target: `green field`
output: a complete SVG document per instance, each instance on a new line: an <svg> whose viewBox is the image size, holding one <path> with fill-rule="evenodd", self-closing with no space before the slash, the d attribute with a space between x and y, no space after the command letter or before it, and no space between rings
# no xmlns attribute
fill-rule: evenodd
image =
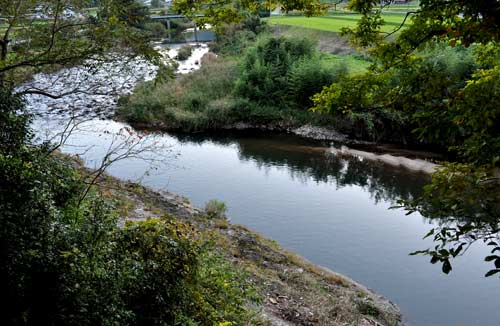
<svg viewBox="0 0 500 326"><path fill-rule="evenodd" d="M331 14L327 16L317 17L291 16L274 16L267 19L268 22L273 25L283 25L300 27L304 28L320 30L339 33L343 27L355 27L361 16L360 14L342 13L337 14ZM389 32L400 26L404 19L405 14L391 13L389 14L384 14L383 18L386 24L382 27L382 31Z"/></svg>

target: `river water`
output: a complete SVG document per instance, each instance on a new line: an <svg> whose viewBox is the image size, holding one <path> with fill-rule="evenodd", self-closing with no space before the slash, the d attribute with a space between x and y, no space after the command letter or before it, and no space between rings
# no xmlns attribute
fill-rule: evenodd
<svg viewBox="0 0 500 326"><path fill-rule="evenodd" d="M427 257L409 256L410 252L429 247L431 243L421 238L434 224L415 213L407 217L402 209L388 209L400 199L417 196L421 188L428 180L427 175L355 157L333 155L329 150L333 143L307 140L290 135L254 132L227 133L211 135L142 134L123 124L101 117L81 123L61 149L65 152L79 155L89 167L99 166L104 154L114 147L119 152L121 142L144 145L148 150L141 154L147 160L130 158L117 162L107 171L117 177L139 182L157 189L165 189L186 196L196 205L201 207L211 199L223 200L229 208L228 215L233 223L242 224L277 241L283 246L302 255L313 262L344 274L383 295L400 306L407 324L420 326L471 325L496 326L500 318L498 295L500 288L499 279L482 277L491 265L482 261L487 249L479 245L473 246L468 253L455 261L452 274L444 275L438 266L429 264ZM67 119L60 111L43 109L47 114L38 116L33 125L39 137L46 138L65 127ZM35 110L39 101L28 101Z"/></svg>

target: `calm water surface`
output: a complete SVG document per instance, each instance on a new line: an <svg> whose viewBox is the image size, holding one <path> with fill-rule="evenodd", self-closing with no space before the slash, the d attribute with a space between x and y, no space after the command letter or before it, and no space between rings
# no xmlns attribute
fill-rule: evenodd
<svg viewBox="0 0 500 326"><path fill-rule="evenodd" d="M500 285L497 279L482 277L490 266L484 262L485 248L480 246L473 247L466 255L455 261L452 275L443 275L438 267L428 263L428 258L408 255L411 251L427 248L431 242L422 240L422 236L432 227L431 223L417 214L406 216L403 210L389 209L400 198L412 198L428 180L425 175L354 158L338 157L327 153L328 143L314 142L287 135L265 134L253 135L241 134L191 137L165 134L156 136L155 141L162 146L147 156L163 160L152 171L149 163L143 160L129 159L117 163L108 170L113 175L124 179L139 180L144 184L159 189L167 189L185 196L198 206L203 206L209 199L218 199L227 203L232 222L245 225L277 241L283 246L300 254L313 262L344 274L380 293L399 305L409 325L429 326L434 325L479 325L492 326L499 325L500 313L498 296ZM116 132L124 126L115 122L95 120L84 124L82 130L75 133L63 150L70 153L79 153L89 167L97 166L113 139L118 143ZM60 129L56 121L44 119L34 122L41 136L48 127L52 131Z"/></svg>

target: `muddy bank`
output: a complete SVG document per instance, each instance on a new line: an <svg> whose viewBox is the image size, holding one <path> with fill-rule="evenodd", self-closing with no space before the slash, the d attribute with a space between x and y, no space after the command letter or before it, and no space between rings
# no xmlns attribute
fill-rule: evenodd
<svg viewBox="0 0 500 326"><path fill-rule="evenodd" d="M297 326L310 325L399 325L401 318L399 308L390 301L348 278L325 268L313 264L301 257L282 248L275 242L265 238L243 226L233 225L223 218L208 219L202 210L191 205L187 199L168 192L158 192L134 183L121 181L107 175L98 185L108 197L119 203L117 208L123 221L128 220L136 221L151 218L162 218L167 215L190 223L199 230L210 232L215 237L218 248L232 264L251 273L253 281L262 299L262 303L258 308L259 314L272 325Z"/></svg>
<svg viewBox="0 0 500 326"><path fill-rule="evenodd" d="M352 156L356 157L360 159L365 159L375 161L379 161L386 164L393 166L399 167L403 167L410 170L423 172L429 174L435 172L438 165L427 160L422 159L418 158L408 158L403 156L399 156L388 154L378 154L371 152L354 149L346 146L342 146L339 148L332 148L329 150L332 154L340 156Z"/></svg>

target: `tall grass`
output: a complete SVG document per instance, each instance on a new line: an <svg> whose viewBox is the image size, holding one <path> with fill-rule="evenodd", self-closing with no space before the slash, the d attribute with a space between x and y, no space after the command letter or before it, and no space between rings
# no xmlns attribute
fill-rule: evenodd
<svg viewBox="0 0 500 326"><path fill-rule="evenodd" d="M118 117L133 124L147 127L188 131L229 128L242 123L251 126L282 129L310 123L319 124L326 123L330 118L307 110L312 104L311 97L322 89L347 74L347 67L342 64L326 63L315 49L314 43L306 39L294 38L278 38L266 36L261 38L240 57L221 57L202 60L202 68L190 74L179 76L174 80L158 84L147 82L140 84L131 96L122 98L117 113Z"/></svg>
<svg viewBox="0 0 500 326"><path fill-rule="evenodd" d="M132 95L121 99L117 115L122 118L132 123L141 124L163 128L189 130L203 129L217 127L221 123L227 121L227 113L228 103L232 102L231 91L237 75L236 63L231 60L217 60L210 62L204 62L201 69L188 75L181 75L177 79L158 84L151 82L140 83Z"/></svg>

